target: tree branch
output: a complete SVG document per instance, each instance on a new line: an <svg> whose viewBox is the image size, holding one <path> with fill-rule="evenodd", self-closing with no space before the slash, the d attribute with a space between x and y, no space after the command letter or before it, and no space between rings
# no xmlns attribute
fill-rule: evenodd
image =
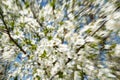
<svg viewBox="0 0 120 80"><path fill-rule="evenodd" d="M35 11L33 10L34 6L34 2L32 1L30 4L30 8L34 18L42 29L43 31L44 27L43 24L39 21L38 16L37 16Z"/></svg>
<svg viewBox="0 0 120 80"><path fill-rule="evenodd" d="M2 13L0 10L1 19L6 29L6 33L7 33L10 39L21 51L25 54L27 54L25 50L13 39L11 35L8 27L4 19L3 11Z"/></svg>
<svg viewBox="0 0 120 80"><path fill-rule="evenodd" d="M97 33L95 32L98 32L100 30L107 21L106 20L100 25L101 26L90 35L93 36ZM76 50L77 55L79 56L78 52L83 48L84 48L84 46L88 43L86 42ZM65 63L65 65L66 65L74 59L68 58L68 59ZM50 80L51 80L57 75L59 74L57 73L51 77ZM88 38L86 37L88 36L84 37L84 39ZM59 72L59 71L58 70L58 72Z"/></svg>
<svg viewBox="0 0 120 80"><path fill-rule="evenodd" d="M25 50L15 41L11 35L8 27L4 19L4 17L3 12L0 11L1 19L6 29L6 33L7 33L10 39L20 50L21 52L22 50L23 54L25 54L26 55L27 54ZM30 55L27 55L28 59L29 57L30 59ZM37 62L38 65L41 65L39 64L41 63ZM1 8L0 6L0 10L2 10Z"/></svg>
<svg viewBox="0 0 120 80"><path fill-rule="evenodd" d="M105 20L99 27L99 28L94 31L90 36L94 36L96 33L97 32L100 30L107 21ZM76 53L77 53L82 49L80 48L84 48L84 47L87 42L86 41L83 45L78 48ZM84 39L86 39L88 37L86 36Z"/></svg>

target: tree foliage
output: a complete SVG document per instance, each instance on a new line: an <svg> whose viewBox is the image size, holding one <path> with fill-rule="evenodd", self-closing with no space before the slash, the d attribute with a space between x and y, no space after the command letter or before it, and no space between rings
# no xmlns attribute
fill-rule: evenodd
<svg viewBox="0 0 120 80"><path fill-rule="evenodd" d="M120 0L0 0L0 7L0 79L10 80L12 79L17 80L21 79L28 80L82 80L120 80L120 65L119 67L120 59L120 9L119 11L120 5Z"/></svg>

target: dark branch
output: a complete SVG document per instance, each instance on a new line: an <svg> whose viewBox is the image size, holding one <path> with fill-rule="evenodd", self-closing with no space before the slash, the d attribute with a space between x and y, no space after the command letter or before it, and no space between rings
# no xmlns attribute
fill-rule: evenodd
<svg viewBox="0 0 120 80"><path fill-rule="evenodd" d="M2 21L6 29L6 31L10 39L21 51L25 54L27 54L25 50L13 39L11 35L8 27L4 19L4 17L3 12L0 12L1 18Z"/></svg>
<svg viewBox="0 0 120 80"><path fill-rule="evenodd" d="M34 3L33 0L30 4L30 8L34 18L42 29L43 31L44 28L43 23L39 21L38 16L36 14L35 10L33 9L34 7Z"/></svg>

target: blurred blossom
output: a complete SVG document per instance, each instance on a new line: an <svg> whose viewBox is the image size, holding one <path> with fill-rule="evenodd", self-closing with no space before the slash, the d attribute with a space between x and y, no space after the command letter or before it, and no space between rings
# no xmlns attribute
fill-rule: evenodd
<svg viewBox="0 0 120 80"><path fill-rule="evenodd" d="M1 72L6 71L6 74L4 74L8 79L13 78L17 79L17 77L22 80L49 80L52 78L51 80L91 80L119 80L119 69L120 47L119 43L120 29L120 11L115 9L119 6L118 0L24 0L23 3L19 0L1 0L0 3L0 18L0 56L1 62L6 62L10 63L10 66L4 65L4 67L0 64L0 79L2 77ZM104 20L107 22L103 25ZM3 9L3 14L1 13Z"/></svg>

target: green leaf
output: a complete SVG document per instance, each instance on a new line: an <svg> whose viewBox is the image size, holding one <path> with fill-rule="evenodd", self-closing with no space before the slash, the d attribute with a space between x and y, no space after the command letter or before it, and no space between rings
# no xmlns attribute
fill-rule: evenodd
<svg viewBox="0 0 120 80"><path fill-rule="evenodd" d="M40 18L42 22L44 21L44 17L43 16Z"/></svg>
<svg viewBox="0 0 120 80"><path fill-rule="evenodd" d="M111 51L107 53L110 58L113 54L114 55L115 52L113 51Z"/></svg>
<svg viewBox="0 0 120 80"><path fill-rule="evenodd" d="M49 30L47 29L48 28L44 29L44 32L45 36L48 34Z"/></svg>
<svg viewBox="0 0 120 80"><path fill-rule="evenodd" d="M81 2L78 2L78 5L81 6Z"/></svg>
<svg viewBox="0 0 120 80"><path fill-rule="evenodd" d="M48 36L48 40L52 40L53 37L52 36Z"/></svg>
<svg viewBox="0 0 120 80"><path fill-rule="evenodd" d="M59 78L63 78L64 77L63 72L60 71L58 72Z"/></svg>
<svg viewBox="0 0 120 80"><path fill-rule="evenodd" d="M50 4L53 8L54 4L52 1Z"/></svg>
<svg viewBox="0 0 120 80"><path fill-rule="evenodd" d="M0 13L3 13L3 11L0 5ZM1 16L0 15L0 17L1 17Z"/></svg>
<svg viewBox="0 0 120 80"><path fill-rule="evenodd" d="M13 28L14 27L14 23L15 24L13 20L10 24Z"/></svg>
<svg viewBox="0 0 120 80"><path fill-rule="evenodd" d="M25 23L20 23L20 27L23 28L25 27Z"/></svg>
<svg viewBox="0 0 120 80"><path fill-rule="evenodd" d="M0 39L2 37L2 33L0 31Z"/></svg>
<svg viewBox="0 0 120 80"><path fill-rule="evenodd" d="M27 39L26 38L25 42L30 45L32 44L31 40Z"/></svg>
<svg viewBox="0 0 120 80"><path fill-rule="evenodd" d="M41 80L40 76L37 75L35 80Z"/></svg>
<svg viewBox="0 0 120 80"><path fill-rule="evenodd" d="M91 30L91 29L86 30L88 31L84 31L87 33L93 32Z"/></svg>
<svg viewBox="0 0 120 80"><path fill-rule="evenodd" d="M52 0L50 4L53 8L55 5L56 0Z"/></svg>
<svg viewBox="0 0 120 80"><path fill-rule="evenodd" d="M111 49L115 48L116 46L116 44L112 44L110 48Z"/></svg>
<svg viewBox="0 0 120 80"><path fill-rule="evenodd" d="M102 37L97 35L95 35L95 38L101 40Z"/></svg>
<svg viewBox="0 0 120 80"><path fill-rule="evenodd" d="M65 23L62 21L58 23L61 25L63 25Z"/></svg>
<svg viewBox="0 0 120 80"><path fill-rule="evenodd" d="M0 29L5 29L5 26L0 26Z"/></svg>
<svg viewBox="0 0 120 80"><path fill-rule="evenodd" d="M33 70L33 74L37 73L37 69L35 67Z"/></svg>
<svg viewBox="0 0 120 80"><path fill-rule="evenodd" d="M81 77L81 80L84 80L84 76L87 74L82 70L79 72L79 76Z"/></svg>
<svg viewBox="0 0 120 80"><path fill-rule="evenodd" d="M32 44L31 48L32 50L36 50L37 46L33 44Z"/></svg>
<svg viewBox="0 0 120 80"><path fill-rule="evenodd" d="M32 60L34 56L32 55L30 55L29 59Z"/></svg>
<svg viewBox="0 0 120 80"><path fill-rule="evenodd" d="M120 8L120 2L118 1L116 1L115 4L116 7L119 8Z"/></svg>
<svg viewBox="0 0 120 80"><path fill-rule="evenodd" d="M96 0L89 0L90 2L94 2Z"/></svg>
<svg viewBox="0 0 120 80"><path fill-rule="evenodd" d="M95 60L97 56L97 54L90 54L90 55L86 57L90 60Z"/></svg>
<svg viewBox="0 0 120 80"><path fill-rule="evenodd" d="M18 76L17 75L14 79L14 80L18 80Z"/></svg>
<svg viewBox="0 0 120 80"><path fill-rule="evenodd" d="M25 3L25 7L28 8L29 6L29 2L26 1Z"/></svg>
<svg viewBox="0 0 120 80"><path fill-rule="evenodd" d="M18 35L20 33L18 31L14 34Z"/></svg>
<svg viewBox="0 0 120 80"><path fill-rule="evenodd" d="M98 47L96 46L99 46L95 43L91 43L90 46L91 48L98 49Z"/></svg>
<svg viewBox="0 0 120 80"><path fill-rule="evenodd" d="M39 57L44 58L47 56L47 52L44 50L43 54Z"/></svg>

